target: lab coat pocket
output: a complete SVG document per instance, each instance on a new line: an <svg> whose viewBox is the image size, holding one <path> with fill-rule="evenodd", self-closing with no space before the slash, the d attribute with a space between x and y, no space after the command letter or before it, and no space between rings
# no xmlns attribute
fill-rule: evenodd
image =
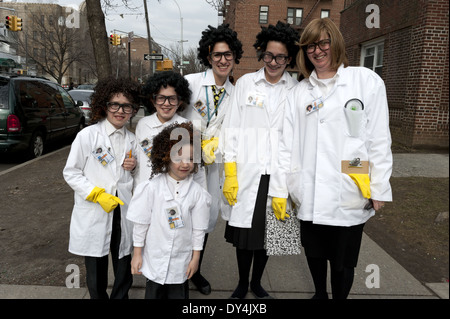
<svg viewBox="0 0 450 319"><path fill-rule="evenodd" d="M300 207L303 200L303 197L304 193L302 185L301 173L302 172L298 171L297 172L293 172L287 173L286 178L287 189L290 196L293 202L296 206L296 207Z"/></svg>
<svg viewBox="0 0 450 319"><path fill-rule="evenodd" d="M342 178L341 183L341 187L340 204L342 208L351 209L362 209L368 201L362 196L361 192L358 187L348 174L341 173Z"/></svg>
<svg viewBox="0 0 450 319"><path fill-rule="evenodd" d="M356 137L360 137L362 133L363 129L364 111L365 110L353 110L345 108L344 107L344 112L347 125L347 129L346 132L349 136Z"/></svg>

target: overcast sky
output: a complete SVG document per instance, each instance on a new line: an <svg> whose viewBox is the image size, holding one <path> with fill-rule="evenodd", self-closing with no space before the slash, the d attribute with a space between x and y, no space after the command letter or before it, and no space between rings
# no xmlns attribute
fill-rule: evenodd
<svg viewBox="0 0 450 319"><path fill-rule="evenodd" d="M183 39L188 41L183 43L184 48L192 47L196 48L200 39L202 31L209 25L217 26L218 22L217 10L203 0L160 0L147 0L151 35L155 41L167 47L174 45L181 39L180 9L183 20ZM106 10L106 26L108 34L115 29L123 31L127 33L132 31L136 34L147 38L147 32L145 20L143 0L129 0L130 3L136 10L126 9L121 0L112 0L112 2L118 6L114 8L110 8ZM74 5L78 7L82 0L30 0L26 1L20 0L4 0L4 3L11 2L55 3L63 6Z"/></svg>

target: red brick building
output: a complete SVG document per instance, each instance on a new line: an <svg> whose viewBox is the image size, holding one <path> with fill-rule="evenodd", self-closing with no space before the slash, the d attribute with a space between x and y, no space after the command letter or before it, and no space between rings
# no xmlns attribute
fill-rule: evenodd
<svg viewBox="0 0 450 319"><path fill-rule="evenodd" d="M393 140L410 147L439 147L448 148L449 136L449 2L445 0L399 0L385 1L363 0L346 0L344 9L341 14L340 28L344 36L350 65L363 65L373 69L381 75L386 84L390 113L390 126ZM376 27L376 18L380 19Z"/></svg>
<svg viewBox="0 0 450 319"><path fill-rule="evenodd" d="M239 38L243 43L244 54L240 64L235 67L234 74L236 79L246 73L253 72L263 66L262 62L258 62L253 45L256 35L264 25L275 24L279 20L290 23L301 32L312 19L328 16L338 25L344 36L350 65L357 66L365 66L380 74L385 81L390 111L390 125L393 141L410 147L449 148L449 2L445 0L392 0L388 1L370 0L224 0L224 23L228 23L238 34ZM299 70L288 70L295 77Z"/></svg>
<svg viewBox="0 0 450 319"><path fill-rule="evenodd" d="M243 44L244 53L239 64L235 66L234 71L235 80L246 73L253 72L261 68L263 65L262 61L258 62L255 49L253 45L256 39L256 35L261 31L261 26L275 25L278 21L287 22L301 33L301 30L313 19L323 17L330 17L338 26L340 22L340 12L343 8L344 4L344 0L224 0L224 23L229 23L231 28L237 32L239 38ZM295 77L299 74L297 69L287 69Z"/></svg>

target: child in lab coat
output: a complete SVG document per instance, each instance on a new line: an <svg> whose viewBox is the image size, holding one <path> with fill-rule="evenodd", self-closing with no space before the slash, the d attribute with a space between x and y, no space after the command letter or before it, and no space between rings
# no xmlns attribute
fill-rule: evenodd
<svg viewBox="0 0 450 319"><path fill-rule="evenodd" d="M127 298L132 279L130 266L132 246L131 237L132 225L126 218L128 204L131 200L133 183L131 172L136 165L136 159L132 156L136 153L134 135L124 127L131 117L135 115L138 107L140 89L139 84L128 79L117 79L111 78L98 83L92 97L92 122L97 123L83 129L74 140L63 173L65 180L74 191L74 204L70 227L69 251L74 254L85 256L87 286L92 299ZM111 251L115 279L111 295L107 295L108 256Z"/></svg>
<svg viewBox="0 0 450 319"><path fill-rule="evenodd" d="M131 202L127 218L134 223L133 233L134 253L131 265L132 274L143 274L147 279L145 299L189 299L188 280L197 270L205 233L208 226L211 197L200 185L193 180L193 174L197 171L199 163L193 161L194 147L194 130L191 122L172 124L165 128L154 138L151 156L152 172L151 179L138 185Z"/></svg>
<svg viewBox="0 0 450 319"><path fill-rule="evenodd" d="M189 103L191 95L188 81L181 75L172 71L166 72L158 72L148 79L143 89L144 103L147 110L151 115L142 118L138 123L135 130L137 145L137 156L138 164L134 173L134 183L135 187L139 184L149 179L151 174L151 166L150 157L153 138L167 126L176 122L180 123L188 121L179 115Z"/></svg>

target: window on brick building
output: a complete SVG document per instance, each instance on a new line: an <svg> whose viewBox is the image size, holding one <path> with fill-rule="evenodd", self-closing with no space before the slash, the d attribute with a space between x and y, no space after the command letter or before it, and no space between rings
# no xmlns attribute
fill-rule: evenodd
<svg viewBox="0 0 450 319"><path fill-rule="evenodd" d="M373 42L366 44L362 45L361 58L361 65L370 69L377 73L378 75L382 76L383 61L384 47L384 40Z"/></svg>
<svg viewBox="0 0 450 319"><path fill-rule="evenodd" d="M259 23L262 24L267 24L268 22L268 18L269 6L260 6L259 15Z"/></svg>
<svg viewBox="0 0 450 319"><path fill-rule="evenodd" d="M328 10L322 9L321 12L321 18L329 18L330 14L330 10Z"/></svg>
<svg viewBox="0 0 450 319"><path fill-rule="evenodd" d="M292 25L299 26L301 25L302 21L303 9L299 8L288 8L287 11L287 23Z"/></svg>

